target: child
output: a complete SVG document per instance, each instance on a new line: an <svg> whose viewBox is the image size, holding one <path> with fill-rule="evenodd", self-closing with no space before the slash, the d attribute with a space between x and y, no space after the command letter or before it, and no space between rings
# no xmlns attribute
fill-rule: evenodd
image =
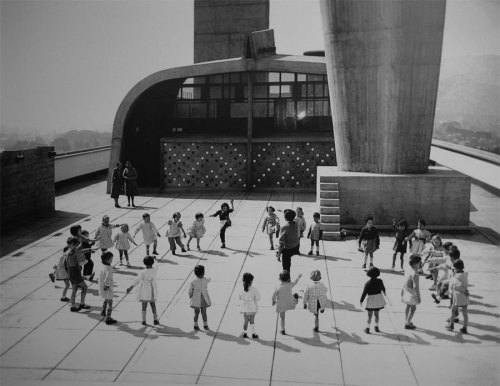
<svg viewBox="0 0 500 386"><path fill-rule="evenodd" d="M431 236L430 232L425 229L427 223L422 219L418 219L417 225L417 229L410 233L405 239L405 241L411 241L411 246L410 250L411 254L420 254L424 250L425 244L430 240Z"/></svg>
<svg viewBox="0 0 500 386"><path fill-rule="evenodd" d="M292 295L292 290L302 276L302 274L299 275L294 282L291 282L290 272L284 271L279 274L279 279L281 282L280 288L276 288L272 296L272 305L276 305L276 311L279 315L281 320L281 334L286 336L285 327L285 315L286 311L295 309L297 302L298 294Z"/></svg>
<svg viewBox="0 0 500 386"><path fill-rule="evenodd" d="M436 290L437 280L437 270L430 270L435 266L441 264L445 262L444 255L444 250L442 240L440 236L436 234L431 237L431 243L427 245L421 255L423 259L423 265L429 262L429 266L430 274L425 278L433 279L433 285L428 289L432 291ZM432 257L431 261L429 259Z"/></svg>
<svg viewBox="0 0 500 386"><path fill-rule="evenodd" d="M367 274L370 278L365 284L360 300L361 306L366 296L368 295L365 309L367 310L368 314L367 326L364 331L366 334L370 333L370 326L373 313L375 316L375 326L374 328L375 332L380 332L378 324L379 322L379 313L380 309L383 309L386 303L382 294L383 291L384 296L386 292L384 284L382 280L377 278L380 276L380 270L375 267L371 267L367 272Z"/></svg>
<svg viewBox="0 0 500 386"><path fill-rule="evenodd" d="M72 313L85 309L90 309L90 306L85 304L85 299L87 290L87 286L82 276L81 268L81 264L86 261L79 243L77 237L71 237L67 239L68 249L66 260L65 260L70 282L72 283L71 308ZM78 288L81 288L81 299L79 307L76 307L75 299Z"/></svg>
<svg viewBox="0 0 500 386"><path fill-rule="evenodd" d="M243 284L244 290L240 293L239 298L241 302L240 310L243 315L244 319L242 338L248 338L247 332L248 324L250 324L250 329L252 333L252 339L258 339L259 337L255 330L255 315L258 310L258 305L257 303L260 299L260 295L257 289L252 286L253 281L254 277L251 273L244 273L243 278Z"/></svg>
<svg viewBox="0 0 500 386"><path fill-rule="evenodd" d="M129 241L133 243L136 247L137 244L129 233L129 228L128 224L122 224L119 232L115 235L113 240L115 244L116 249L118 249L119 253L120 261L120 265L122 265L122 257L125 256L126 262L127 267L131 267L129 261L128 250L130 249L130 245Z"/></svg>
<svg viewBox="0 0 500 386"><path fill-rule="evenodd" d="M446 329L450 331L454 331L454 320L457 315L458 317L458 308L462 308L463 320L463 326L460 330L463 334L467 334L468 315L467 311L467 307L469 303L468 280L468 276L466 272L464 272L464 265L463 260L459 259L453 262L453 267L454 273L449 282L449 289L451 300L452 300L451 313L448 324L446 325Z"/></svg>
<svg viewBox="0 0 500 386"><path fill-rule="evenodd" d="M219 216L220 222L220 236L221 244L222 242L221 248L226 248L225 241L225 234L226 230L230 225L231 227L231 221L228 215L234 211L234 206L233 204L234 200L231 200L231 210L226 202L221 205L221 210L218 211L209 217L214 217Z"/></svg>
<svg viewBox="0 0 500 386"><path fill-rule="evenodd" d="M438 276L436 290L436 294L430 294L436 304L439 304L441 300L449 298L447 294L449 289L449 280L453 271L453 262L460 258L460 253L459 249L450 242L445 242L443 246L445 257L444 263L438 265L431 268L431 272L436 271L438 272Z"/></svg>
<svg viewBox="0 0 500 386"><path fill-rule="evenodd" d="M405 276L401 293L402 302L406 304L405 317L405 329L415 329L416 327L411 321L416 310L416 307L421 301L419 286L419 276L418 271L420 267L421 259L420 255L412 254L409 259L409 264L411 268Z"/></svg>
<svg viewBox="0 0 500 386"><path fill-rule="evenodd" d="M296 210L296 216L295 221L297 224L299 233L299 237L302 238L306 229L306 221L304 217L304 213L301 207L297 207Z"/></svg>
<svg viewBox="0 0 500 386"><path fill-rule="evenodd" d="M67 303L70 299L66 297L67 292L70 284L68 271L66 270L65 263L68 255L69 245L69 241L73 238L69 238L67 242L68 242L66 247L64 247L63 252L60 257L58 265L54 265L54 275L53 273L54 279L60 281L60 280L64 281L65 286L63 290L62 296L60 300Z"/></svg>
<svg viewBox="0 0 500 386"><path fill-rule="evenodd" d="M104 215L102 219L102 224L98 228L95 234L95 238L99 240L99 248L104 252L109 248L113 247L112 234L112 229L121 226L118 224L110 224L109 222L110 220L108 215Z"/></svg>
<svg viewBox="0 0 500 386"><path fill-rule="evenodd" d="M368 256L370 256L370 267L373 267L373 253L379 248L380 244L380 240L379 235L377 229L373 225L373 217L370 216L366 219L364 228L362 228L358 241L358 249L364 253L364 263L361 268L366 268L366 264Z"/></svg>
<svg viewBox="0 0 500 386"><path fill-rule="evenodd" d="M169 225L169 229L166 234L168 238L170 246L170 250L172 251L172 255L175 255L176 247L176 242L181 248L182 252L186 252L183 244L181 241L181 231L186 239L187 236L183 228L182 222L180 221L181 215L178 211L173 214L173 219L169 220L167 224Z"/></svg>
<svg viewBox="0 0 500 386"><path fill-rule="evenodd" d="M314 282L308 286L304 294L303 303L304 301L304 309L309 309L310 312L312 312L315 318L314 323L314 332L319 332L319 312L323 313L327 304L327 299L326 294L328 290L324 284L320 282L321 278L321 272L318 270L313 270L310 275L310 279Z"/></svg>
<svg viewBox="0 0 500 386"><path fill-rule="evenodd" d="M316 213L313 213L313 219L314 221L312 225L310 226L307 237L310 238L311 242L311 249L308 255L313 255L313 248L315 244L316 246L316 256L319 256L319 242L322 238L322 227L320 221L320 215L318 212L314 212Z"/></svg>
<svg viewBox="0 0 500 386"><path fill-rule="evenodd" d="M101 316L106 316L105 323L109 325L118 322L110 317L113 309L113 298L114 294L113 287L113 270L111 266L113 255L111 252L104 252L101 257L102 265L103 263L102 269L99 276L99 294L103 300L103 304L101 314Z"/></svg>
<svg viewBox="0 0 500 386"><path fill-rule="evenodd" d="M411 233L407 220L402 219L396 223L395 219L393 219L393 225L392 223L393 228L396 232L396 239L393 248L394 253L392 263L392 270L395 270L395 264L396 258L398 253L400 253L400 258L401 270L404 271L404 255L407 251L407 241L404 239Z"/></svg>
<svg viewBox="0 0 500 386"><path fill-rule="evenodd" d="M149 303L153 314L154 326L159 324L155 302L158 294L156 279L158 266L153 267L156 257L152 256L146 256L143 260L143 262L146 267L137 277L131 286L126 289L128 294L134 287L138 285L137 298L142 304L142 325L146 325L146 312L148 301Z"/></svg>
<svg viewBox="0 0 500 386"><path fill-rule="evenodd" d="M300 245L300 241L297 223L294 220L296 215L294 211L290 209L286 209L284 212L284 216L287 223L281 228L279 238L279 249L277 253L277 258L280 262L282 256L282 266L284 271L290 272L291 264L291 257L294 255L299 255L300 253L299 249Z"/></svg>
<svg viewBox="0 0 500 386"><path fill-rule="evenodd" d="M211 303L207 288L210 278L204 278L205 270L204 266L200 265L196 265L194 269L194 274L198 277L191 282L188 294L191 300L190 305L194 310L194 330L199 331L200 329L198 325L198 318L201 310L201 312L205 330L209 330L207 318L206 310L211 304Z"/></svg>
<svg viewBox="0 0 500 386"><path fill-rule="evenodd" d="M95 275L94 270L94 263L91 257L93 252L91 248L95 244L95 240L89 239L89 232L86 230L82 230L81 235L81 241L80 239L82 249L87 250L83 253L87 261L83 267L83 277L88 279L91 283L93 280Z"/></svg>
<svg viewBox="0 0 500 386"><path fill-rule="evenodd" d="M264 221L263 225L262 226L262 232L266 231L269 237L270 245L270 250L274 250L274 246L273 237L276 232L280 233L279 232L279 219L275 213L275 211L274 207L270 206L266 208L268 214Z"/></svg>
<svg viewBox="0 0 500 386"><path fill-rule="evenodd" d="M204 217L203 213L200 212L195 214L195 220L193 223L191 227L188 231L189 237L187 244L187 250L190 250L190 243L193 238L196 238L198 251L201 251L200 244L200 238L202 238L206 232L206 229L204 225Z"/></svg>
<svg viewBox="0 0 500 386"><path fill-rule="evenodd" d="M134 233L134 237L140 230L142 231L144 243L146 247L146 255L150 256L149 255L150 245L153 244L153 254L158 256L157 247L157 237L161 237L156 227L150 220L150 216L148 213L144 213L142 217L144 222L139 225L136 229Z"/></svg>

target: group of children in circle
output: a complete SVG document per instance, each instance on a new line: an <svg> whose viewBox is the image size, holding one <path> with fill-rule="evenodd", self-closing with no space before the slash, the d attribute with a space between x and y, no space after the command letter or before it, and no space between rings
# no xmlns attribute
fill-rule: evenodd
<svg viewBox="0 0 500 386"><path fill-rule="evenodd" d="M458 319L458 308L463 310L463 326L459 332L467 333L467 307L469 303L468 280L458 248L450 242L443 243L439 235L431 235L422 219L418 220L417 229L411 232L405 219L392 223L397 235L393 248L392 270L400 253L401 269L404 270L404 257L409 242L411 255L407 263L411 269L406 271L401 292L401 300L405 305L405 329L416 329L412 321L417 305L421 302L419 280L423 265L427 263L430 274L426 277L434 280L430 290L435 291L432 295L434 302L439 304L442 299L450 299L451 315L445 327L452 332ZM128 252L131 243L137 246L127 224L116 225L110 224L108 216L103 216L101 227L97 229L94 240L78 225L72 226L64 251L50 276L52 281L60 280L65 282L61 301L71 301L71 311L75 312L91 308L85 302L87 287L85 280L93 281L95 275L91 255L97 248L102 250L102 268L99 274L99 294L103 300L101 315L106 317L106 324L117 323L111 316L113 307L113 255L108 249L114 246L119 250L120 266L124 262L130 267ZM301 273L292 283L290 273L290 259L293 254L299 254L300 239L304 235L306 223L302 209L284 211L286 223L282 228L273 207L267 207L262 229L269 237L270 249L274 250L274 234L280 242L277 258L288 256L283 262L283 270L279 275L280 285L274 292L271 298L281 321L281 333L285 334L285 312L294 309L300 296L292 290L302 275ZM381 246L377 229L373 226L373 218L369 217L358 238L358 250L364 253L364 269L369 256L370 266L366 273L370 278L365 284L360 300L361 306L366 298L365 310L369 313L365 333L370 333L371 318L375 315L375 331L379 332L379 311L385 307L385 288L378 268L373 265L373 253ZM147 256L142 260L146 269L142 270L127 291L137 287L137 299L142 303L142 323L146 326L146 309L149 302L153 315L154 325L159 323L155 302L157 298L156 274L158 267L156 263L158 230L151 221L149 214L145 213L142 222L136 229L134 235L142 231ZM194 329L199 330L198 319L201 312L204 328L208 330L207 309L211 304L208 288L209 278L205 278L205 268L198 264L194 269L195 278L189 288L190 305L194 310ZM255 316L260 298L259 292L253 285L254 276L248 272L243 275L243 290L239 296L244 321L242 337L247 337L247 329L249 324L253 338L259 338L255 330ZM321 271L315 270L309 275L312 282L304 292L303 305L314 314L314 331L319 332L319 315L327 306L327 287L321 283ZM172 254L176 252L176 244L186 253L181 237L188 237L180 221L181 214L177 211L168 222L167 236ZM231 199L231 207L226 203L211 217L219 217L220 223L219 235L222 243L221 247L225 249L225 231L232 223L228 215L235 210ZM314 245L319 256L319 241L323 237L319 213L314 213L308 236L311 240L311 251L307 254L312 255ZM189 238L187 245L188 251L191 240L196 239L200 251L200 240L206 232L203 213L197 213L192 227L188 229ZM291 239L298 240L299 244L287 250L287 244ZM79 288L81 292L80 304L76 307L76 293ZM72 286L71 300L66 297L70 282ZM112 238L112 229L120 226L120 231ZM290 238L290 229L295 234Z"/></svg>
<svg viewBox="0 0 500 386"><path fill-rule="evenodd" d="M463 319L463 324L459 332L467 334L468 316L467 308L469 303L468 276L464 269L464 263L460 256L460 252L457 246L450 242L443 242L439 234L431 234L426 228L426 223L423 219L419 219L415 230L410 230L408 222L404 219L397 221L393 220L393 227L396 232L392 261L392 270L396 270L395 265L398 252L400 255L401 271L405 272L401 293L401 302L406 304L404 329L414 330L416 327L412 322L417 306L421 301L419 278L424 274L423 267L428 264L428 274L426 278L434 281L429 290L434 291L431 296L435 303L439 304L443 299L450 299L450 316L446 321L445 328L450 331L454 331L454 324L459 322L458 309L462 309ZM367 259L370 258L370 265L366 273L370 278L364 287L360 303L367 297L365 308L368 313L367 324L364 331L369 334L372 316L375 315L375 331L379 332L379 311L386 305L384 284L380 278L380 270L373 265L373 254L380 246L380 240L377 229L373 226L373 217L368 217L359 235L358 242L358 250L363 253L364 259L363 268L367 269ZM408 260L409 271L404 269L404 256L410 244L410 256Z"/></svg>

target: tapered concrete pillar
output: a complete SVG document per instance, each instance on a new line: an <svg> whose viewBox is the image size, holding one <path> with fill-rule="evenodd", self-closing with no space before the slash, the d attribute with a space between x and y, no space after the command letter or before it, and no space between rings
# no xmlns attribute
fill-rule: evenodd
<svg viewBox="0 0 500 386"><path fill-rule="evenodd" d="M445 12L445 0L320 0L323 25L331 106L338 167L341 171L402 174L407 173L426 173L428 168L441 57Z"/></svg>

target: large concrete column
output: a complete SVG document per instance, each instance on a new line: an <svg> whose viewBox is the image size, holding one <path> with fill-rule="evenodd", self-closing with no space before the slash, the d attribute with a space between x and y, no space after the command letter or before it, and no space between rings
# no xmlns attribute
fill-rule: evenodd
<svg viewBox="0 0 500 386"><path fill-rule="evenodd" d="M428 167L440 66L446 1L440 0L320 0L321 5L329 86L338 169L341 171L402 174L407 173L427 173Z"/></svg>

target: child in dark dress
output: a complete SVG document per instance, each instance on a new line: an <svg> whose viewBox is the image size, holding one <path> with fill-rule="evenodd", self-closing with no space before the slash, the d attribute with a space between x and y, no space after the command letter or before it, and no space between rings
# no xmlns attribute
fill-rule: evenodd
<svg viewBox="0 0 500 386"><path fill-rule="evenodd" d="M367 274L370 278L365 284L360 300L361 306L366 296L367 300L365 308L368 313L367 327L364 330L365 333L370 333L370 326L373 313L375 316L375 326L374 328L375 332L380 332L378 324L379 322L379 313L380 309L383 309L386 303L382 293L385 295L385 287L383 281L377 277L380 275L380 270L375 267L371 267L367 272Z"/></svg>
<svg viewBox="0 0 500 386"><path fill-rule="evenodd" d="M364 256L364 263L362 268L366 268L366 264L368 256L370 256L370 267L373 267L373 254L378 248L379 250L380 240L377 229L373 225L373 217L368 217L365 222L366 224L364 228L361 231L358 241L359 250L363 252Z"/></svg>
<svg viewBox="0 0 500 386"><path fill-rule="evenodd" d="M396 239L393 248L394 253L392 263L392 270L395 270L395 264L398 252L400 255L401 270L404 271L404 255L407 251L407 242L405 239L411 234L411 230L409 228L408 222L404 219L402 219L396 223L396 219L393 219L393 225L392 223L393 228L396 232Z"/></svg>
<svg viewBox="0 0 500 386"><path fill-rule="evenodd" d="M220 239L222 244L220 248L226 248L225 241L225 233L227 228L231 225L231 221L228 215L234 211L234 200L231 200L231 209L227 203L223 203L220 210L209 216L214 217L219 216L220 222Z"/></svg>

